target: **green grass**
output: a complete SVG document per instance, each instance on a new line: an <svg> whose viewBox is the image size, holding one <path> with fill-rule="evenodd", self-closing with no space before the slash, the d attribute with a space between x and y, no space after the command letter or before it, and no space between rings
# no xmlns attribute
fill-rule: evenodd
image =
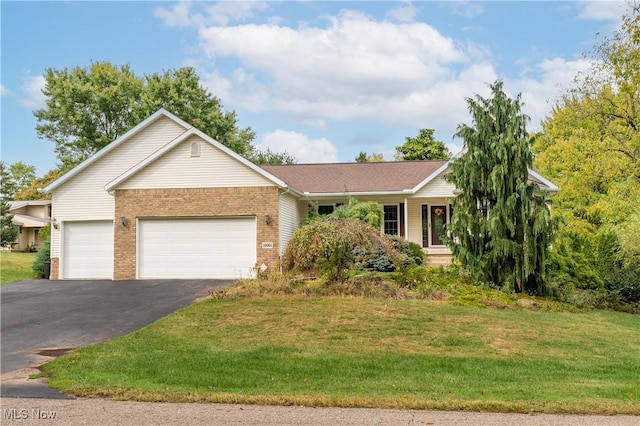
<svg viewBox="0 0 640 426"><path fill-rule="evenodd" d="M50 385L79 396L97 396L152 401L198 401L325 406L451 409L513 412L618 413L640 414L640 317L606 310L579 313L492 309L426 300L387 300L349 297L271 297L206 299L130 335L73 352L44 366L44 374L50 377Z"/></svg>
<svg viewBox="0 0 640 426"><path fill-rule="evenodd" d="M3 285L18 281L32 279L37 275L32 271L32 267L36 254L37 253L9 252L0 252L0 262L1 266L0 275L0 285Z"/></svg>

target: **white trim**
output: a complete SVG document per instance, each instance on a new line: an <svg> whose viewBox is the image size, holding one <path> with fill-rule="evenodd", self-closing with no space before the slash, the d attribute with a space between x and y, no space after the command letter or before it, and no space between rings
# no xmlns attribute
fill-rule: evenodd
<svg viewBox="0 0 640 426"><path fill-rule="evenodd" d="M427 184L433 180L446 170L451 162L457 159L464 154L468 150L464 148L453 156L444 164L439 168L428 176L411 190L411 193L414 194ZM541 182L549 188L545 189L539 188L549 192L559 192L560 190L557 186L547 179L532 169L528 167L528 172L529 176L532 176Z"/></svg>
<svg viewBox="0 0 640 426"><path fill-rule="evenodd" d="M8 202L10 207L9 211L17 209L24 207L33 206L44 206L52 204L52 200L12 200Z"/></svg>
<svg viewBox="0 0 640 426"><path fill-rule="evenodd" d="M136 223L135 248L135 278L136 280L140 279L140 269L141 267L140 256L139 256L141 248L140 234L140 217L135 218Z"/></svg>
<svg viewBox="0 0 640 426"><path fill-rule="evenodd" d="M185 131L193 127L182 120L164 109L160 109L143 121L112 142L68 172L44 188L41 192L50 193L89 166L144 129L161 117L165 117L170 119L185 128Z"/></svg>
<svg viewBox="0 0 640 426"><path fill-rule="evenodd" d="M301 195L315 199L316 198L330 198L354 196L368 196L391 195L404 195L411 194L413 190L403 190L399 191L359 192L347 191L343 192L329 193L320 193L306 192L299 194ZM292 191L296 191L293 188Z"/></svg>
<svg viewBox="0 0 640 426"><path fill-rule="evenodd" d="M544 184L549 188L545 190L551 192L558 192L560 191L559 187L558 187L550 181L535 171L531 169L528 169L528 173L536 179Z"/></svg>
<svg viewBox="0 0 640 426"><path fill-rule="evenodd" d="M405 198L404 201L404 238L409 241L409 215L408 198Z"/></svg>
<svg viewBox="0 0 640 426"><path fill-rule="evenodd" d="M111 181L104 187L105 191L113 191L118 186L158 159L191 136L198 136L203 140L259 174L272 182L282 188L287 188L287 184L233 151L197 129L192 127L158 150L144 159L133 167Z"/></svg>

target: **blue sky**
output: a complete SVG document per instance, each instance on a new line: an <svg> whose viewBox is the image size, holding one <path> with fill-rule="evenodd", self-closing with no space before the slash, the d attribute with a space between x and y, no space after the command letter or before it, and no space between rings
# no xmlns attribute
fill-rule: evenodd
<svg viewBox="0 0 640 426"><path fill-rule="evenodd" d="M0 83L2 160L8 163L20 161L35 165L40 176L55 166L54 143L37 138L32 110L44 107L42 74L47 68L86 67L93 61L109 61L118 65L128 63L138 75L193 65L207 89L222 100L225 110L236 110L241 127L250 126L256 131L255 146L292 153L300 162L352 161L360 151L382 153L388 161L407 136L416 136L420 128L430 128L455 152L463 142L453 138L458 123L470 123L465 98L487 93L487 84L501 77L510 96L522 93L525 112L532 117L529 130L537 130L553 103L579 71L587 69L589 62L581 57L597 43L596 34L606 35L618 27L626 4L619 2L441 2L431 1L397 2L367 1L191 2L22 2L1 1L1 74Z"/></svg>

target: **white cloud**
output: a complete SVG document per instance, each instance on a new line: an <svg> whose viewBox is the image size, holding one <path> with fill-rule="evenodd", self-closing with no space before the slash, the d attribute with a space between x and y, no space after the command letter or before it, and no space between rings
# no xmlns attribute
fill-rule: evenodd
<svg viewBox="0 0 640 426"><path fill-rule="evenodd" d="M172 27L176 26L179 27L183 26L200 25L204 23L204 19L202 15L198 13L191 13L191 1L183 1L175 4L170 8L158 8L153 11L154 15L162 20L165 25Z"/></svg>
<svg viewBox="0 0 640 426"><path fill-rule="evenodd" d="M623 15L626 9L626 3L622 1L581 1L577 3L579 10L578 17L579 19L592 20L611 21L620 22Z"/></svg>
<svg viewBox="0 0 640 426"><path fill-rule="evenodd" d="M460 42L445 36L428 24L418 22L400 23L378 20L359 12L344 10L334 16L327 16L324 25L301 24L297 27L282 26L275 21L263 24L225 26L213 25L198 27L199 45L202 56L198 61L203 83L228 106L257 113L266 112L284 112L306 125L324 128L333 122L373 120L380 123L416 128L435 128L445 143L455 133L457 125L470 120L465 99L478 94L486 97L489 93L488 84L499 78L505 79L505 87L515 94L522 92L526 113L532 117L531 128L536 128L551 108L550 104L573 79L577 71L585 69L589 64L585 61L569 61L559 58L533 63L529 62L520 64L528 71L520 77L500 75L492 63L495 55L487 46ZM265 136L262 142L275 151L287 150L301 161L319 161L318 152L323 152L322 147L330 147L327 161L335 161L335 148L327 139L315 151L297 150L313 145L304 135L281 130ZM231 71L219 68L225 58L234 65Z"/></svg>
<svg viewBox="0 0 640 426"><path fill-rule="evenodd" d="M458 82L464 87L474 86L474 82L459 81L466 67L472 70L477 66L469 66L472 57L484 52L470 45L467 49L441 34L431 26L423 23L398 24L374 20L359 12L343 11L337 16L329 17L326 28L301 25L298 29L270 24L224 27L214 26L199 29L202 50L211 58L235 58L242 64L231 74L225 75L221 91L217 90L221 81L205 82L210 90L222 98L226 104L256 112L275 109L292 113L302 122L323 126L326 120L377 119L387 122L417 125L416 120L422 122L426 107L433 108L433 116L451 102L460 103L438 88L443 84Z"/></svg>
<svg viewBox="0 0 640 426"><path fill-rule="evenodd" d="M45 107L46 97L42 92L45 87L46 81L43 75L39 75L26 77L22 89L24 96L19 102L22 106L33 110L43 108Z"/></svg>
<svg viewBox="0 0 640 426"><path fill-rule="evenodd" d="M268 4L263 2L237 1L225 1L217 2L212 5L208 5L205 9L205 13L193 12L191 1L185 1L174 4L171 8L158 8L154 10L154 16L159 18L168 26L200 26L212 24L225 26L234 21L240 21L248 19L254 16L254 11L262 11L268 9Z"/></svg>
<svg viewBox="0 0 640 426"><path fill-rule="evenodd" d="M297 159L298 163L319 163L338 162L338 156L337 148L327 138L310 139L305 135L297 132L281 130L279 129L272 132L265 133L260 143L255 148L262 150L269 149L274 152L282 152L286 151Z"/></svg>
<svg viewBox="0 0 640 426"><path fill-rule="evenodd" d="M397 7L386 12L386 16L391 19L398 22L407 23L414 22L416 16L418 15L419 11L411 2L412 1L408 1Z"/></svg>
<svg viewBox="0 0 640 426"><path fill-rule="evenodd" d="M10 92L4 85L0 84L0 96L5 96L9 94Z"/></svg>
<svg viewBox="0 0 640 426"><path fill-rule="evenodd" d="M207 7L208 22L220 25L227 25L233 21L242 21L253 17L255 11L265 11L268 7L267 3L261 2L239 1L222 1L214 4L214 5Z"/></svg>
<svg viewBox="0 0 640 426"><path fill-rule="evenodd" d="M467 18L472 18L483 13L484 11L484 6L480 2L474 1L450 1L442 4L451 9L453 14Z"/></svg>
<svg viewBox="0 0 640 426"><path fill-rule="evenodd" d="M588 70L591 65L589 61L582 59L570 61L560 58L546 59L537 64L536 68L541 77L536 78L526 77L505 81L505 87L522 93L522 99L525 104L522 111L531 117L530 130L539 129L541 121L545 118L560 95L570 88L576 76L579 72ZM510 94L514 97L517 93Z"/></svg>

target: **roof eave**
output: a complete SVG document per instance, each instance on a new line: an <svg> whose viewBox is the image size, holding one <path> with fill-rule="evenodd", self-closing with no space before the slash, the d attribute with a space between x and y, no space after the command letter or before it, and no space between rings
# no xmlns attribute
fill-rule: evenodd
<svg viewBox="0 0 640 426"><path fill-rule="evenodd" d="M555 193L560 192L560 190L557 186L534 170L530 168L528 170L529 174L539 181L547 187L546 189L541 189L547 192L551 192Z"/></svg>
<svg viewBox="0 0 640 426"><path fill-rule="evenodd" d="M323 193L311 192L304 192L303 195L308 198L325 198L346 197L369 196L377 196L400 195L404 195L402 196L410 195L413 193L411 189L404 189L406 190L388 191L368 191L356 192L352 191L346 192L338 192L328 193L322 192Z"/></svg>

